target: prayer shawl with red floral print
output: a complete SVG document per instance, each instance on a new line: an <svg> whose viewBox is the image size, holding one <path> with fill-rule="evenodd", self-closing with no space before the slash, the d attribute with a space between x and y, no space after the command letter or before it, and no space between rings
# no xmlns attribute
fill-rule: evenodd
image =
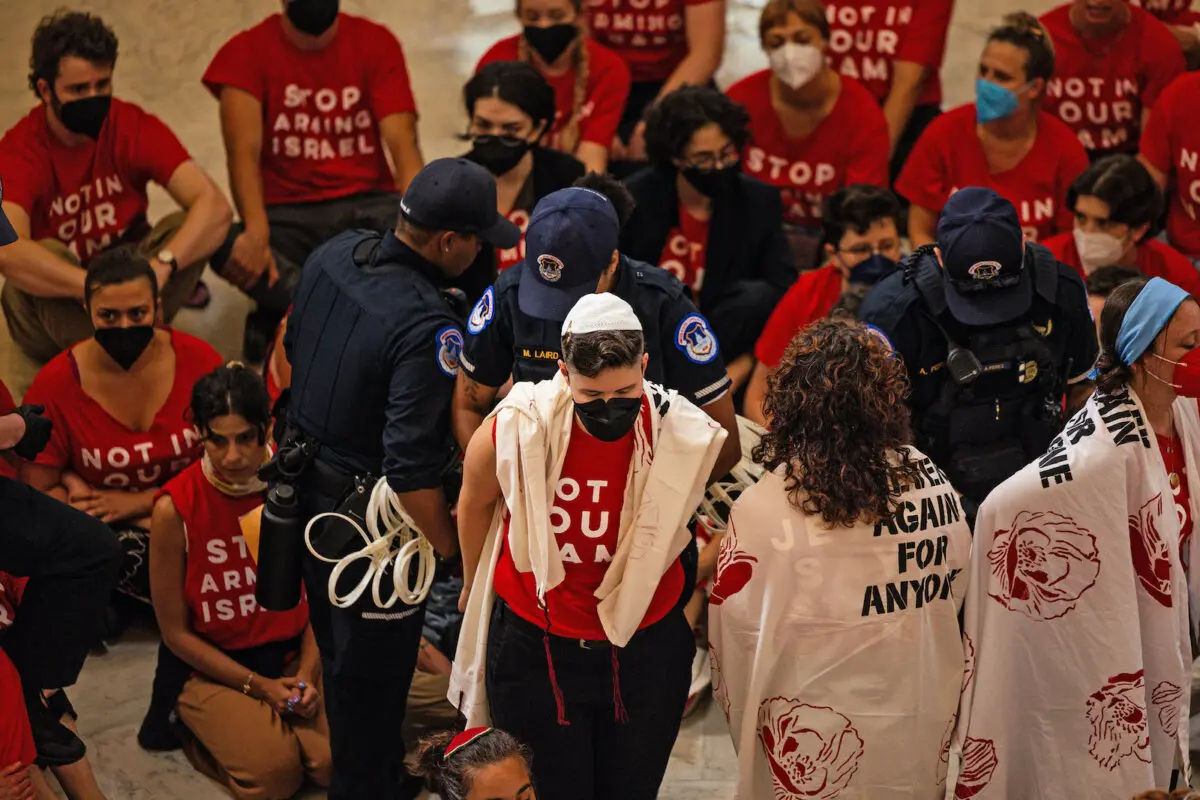
<svg viewBox="0 0 1200 800"><path fill-rule="evenodd" d="M782 475L770 472L740 496L731 513L710 598L710 643L714 696L727 715L739 762L738 800L934 800L944 795L947 764L944 760L963 678L963 648L957 616L965 591L971 537L955 491L929 459L912 449L922 478L901 495L901 510L894 518L848 527L831 527L791 505Z"/></svg>
<svg viewBox="0 0 1200 800"><path fill-rule="evenodd" d="M1188 592L1179 552L1179 519L1162 457L1140 403L1132 393L1095 394L1039 459L996 488L983 504L977 521L965 618L967 674L952 750L960 764L955 798L1128 798L1151 787L1169 786L1175 768L1186 776L1191 665L1188 631ZM1178 399L1173 409L1174 424L1184 445L1187 473L1193 476L1191 514L1200 495L1196 468L1200 431L1196 400Z"/></svg>

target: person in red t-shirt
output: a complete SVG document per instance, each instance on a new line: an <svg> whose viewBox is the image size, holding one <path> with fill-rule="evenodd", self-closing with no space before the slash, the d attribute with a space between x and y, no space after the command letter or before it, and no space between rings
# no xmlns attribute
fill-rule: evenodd
<svg viewBox="0 0 1200 800"><path fill-rule="evenodd" d="M29 85L41 102L0 139L0 178L3 182L3 210L21 239L0 251L0 271L6 279L0 300L12 338L33 359L44 362L93 333L83 305L85 267L95 255L117 245L134 245L149 258L162 291L162 311L168 323L193 293L208 257L219 247L229 227L232 211L216 185L192 160L177 138L161 121L138 106L113 98L113 74L117 53L117 36L98 17L63 10L42 20L34 34ZM159 183L183 210L167 216L152 227L147 218L147 183Z"/></svg>
<svg viewBox="0 0 1200 800"><path fill-rule="evenodd" d="M1163 93L1152 110L1142 138L1140 159L1165 193L1169 192L1170 201L1167 218L1167 235L1171 244L1194 262L1200 260L1200 224L1197 220L1197 207L1200 203L1200 103L1195 102L1200 95L1200 73L1190 73L1175 81Z"/></svg>
<svg viewBox="0 0 1200 800"><path fill-rule="evenodd" d="M114 250L97 257L89 266L84 300L96 330L94 336L61 353L37 374L25 400L42 406L54 425L50 442L35 461L21 464L20 475L28 484L115 527L122 541L127 563L118 588L126 594L149 603L148 577L145 566L148 520L158 488L200 456L200 435L185 415L193 383L222 362L211 345L180 331L153 327L159 303L153 270L145 258L126 250Z"/></svg>
<svg viewBox="0 0 1200 800"><path fill-rule="evenodd" d="M582 0L517 0L517 16L523 27L522 33L501 39L482 56L476 67L476 72L487 64L499 61L524 61L532 64L553 87L556 99L556 116L550 128L547 146L575 155L589 171L605 172L609 153L630 90L630 72L624 61L615 53L586 36Z"/></svg>
<svg viewBox="0 0 1200 800"><path fill-rule="evenodd" d="M1189 260L1173 248L1155 238L1163 205L1161 192L1143 165L1134 156L1121 154L1102 158L1082 173L1067 193L1067 205L1075 214L1074 232L1059 234L1043 242L1059 260L1072 267L1085 279L1098 268L1113 266L1134 267L1148 277L1162 277L1195 296L1200 296L1200 276Z"/></svg>
<svg viewBox="0 0 1200 800"><path fill-rule="evenodd" d="M1039 17L1055 47L1055 72L1046 85L1044 109L1062 119L1076 134L1093 159L1110 152L1137 152L1140 132L1154 103L1169 83L1187 70L1182 50L1166 26L1147 12L1122 0L1073 0Z"/></svg>
<svg viewBox="0 0 1200 800"><path fill-rule="evenodd" d="M24 704L20 678L9 658L0 649L0 800L54 800L56 796L47 783L40 769L34 764L37 754Z"/></svg>
<svg viewBox="0 0 1200 800"><path fill-rule="evenodd" d="M256 474L266 461L270 406L263 381L251 368L231 363L199 379L190 393L190 416L203 437L203 458L166 483L154 504L150 556L151 584L155 612L166 648L160 655L153 700L138 739L169 728L168 713L177 706L180 720L193 735L184 741L194 765L214 765L215 778L239 798L291 797L308 776L323 787L329 785L331 761L328 730L321 695L321 666L305 600L286 612L266 611L255 600L257 567L242 533L239 520L262 506L265 487Z"/></svg>
<svg viewBox="0 0 1200 800"><path fill-rule="evenodd" d="M738 160L747 139L747 111L714 88L688 85L666 96L647 112L646 143L652 165L628 178L627 185L635 201L634 213L621 232L621 252L630 258L663 267L683 283L713 328L735 388L745 383L752 366L751 349L769 315L797 273L783 228L780 194L776 188L743 173Z"/></svg>
<svg viewBox="0 0 1200 800"><path fill-rule="evenodd" d="M880 104L887 122L892 154L890 173L893 181L921 133L940 112L942 93L940 75L954 0L835 0L825 5L831 31L829 49L832 65L841 75L860 81Z"/></svg>
<svg viewBox="0 0 1200 800"><path fill-rule="evenodd" d="M1131 4L1142 8L1165 24L1181 46L1190 69L1195 70L1200 64L1200 11L1192 10L1192 0L1131 0Z"/></svg>
<svg viewBox="0 0 1200 800"><path fill-rule="evenodd" d="M396 37L385 27L360 17L338 12L339 0L303 0L284 4L285 13L273 15L224 43L205 71L202 83L219 101L231 190L241 219L213 260L214 270L254 299L258 307L247 320L243 350L247 360L257 364L287 307L307 255L344 228L343 219L352 212L378 218L384 227L395 224L400 194L424 164L417 140L417 113L403 51Z"/></svg>
<svg viewBox="0 0 1200 800"><path fill-rule="evenodd" d="M819 261L820 211L824 198L846 185L861 183L888 185L888 125L874 97L857 81L841 76L826 62L832 32L821 0L770 0L762 10L759 27L760 39L772 68L752 74L728 88L728 96L745 107L750 116L750 140L742 155L742 167L747 173L782 189L785 220L796 229L792 238L799 269L815 267Z"/></svg>
<svg viewBox="0 0 1200 800"><path fill-rule="evenodd" d="M802 273L773 311L756 343L754 351L755 365L745 393L743 415L761 425L767 424L762 408L767 392L769 375L776 369L787 347L798 332L818 319L829 316L852 286L869 286L892 271L901 255L899 202L889 190L869 185L855 185L838 191L827 200L822 217L825 267Z"/></svg>
<svg viewBox="0 0 1200 800"><path fill-rule="evenodd" d="M460 607L466 611L461 642L476 642L487 625L486 647L460 646L452 682L465 690L459 710L477 718L480 686L468 676L486 662L486 710L495 724L511 732L538 753L537 788L545 797L593 800L656 798L689 694L695 640L680 600L691 597L696 574L686 574L680 556L689 545L685 525L693 510L662 503L661 470L672 474L671 491L698 498L710 476L724 433L701 410L674 393L664 410L662 390L643 380L647 361L642 326L630 305L611 293L583 294L564 321L558 374L537 384L519 383L471 439L466 452L458 518L465 581ZM482 617L483 598L489 603L495 598L489 620ZM484 554L485 541L497 543L494 550Z"/></svg>
<svg viewBox="0 0 1200 800"><path fill-rule="evenodd" d="M1088 165L1087 153L1065 123L1039 108L1054 69L1054 51L1048 33L1032 15L1020 12L1006 16L1002 24L991 32L980 59L975 103L961 106L939 117L924 131L894 186L911 204L908 231L914 247L935 242L937 220L948 197L963 186L982 186L993 190L1014 204L1027 239L1033 242L1070 229L1072 213L1063 203L1068 187Z"/></svg>
<svg viewBox="0 0 1200 800"><path fill-rule="evenodd" d="M613 161L639 162L646 159L643 115L648 106L681 86L710 84L724 56L726 0L657 0L653 3L630 0L587 0L588 30L594 39L617 53L630 68L632 84L613 146Z"/></svg>

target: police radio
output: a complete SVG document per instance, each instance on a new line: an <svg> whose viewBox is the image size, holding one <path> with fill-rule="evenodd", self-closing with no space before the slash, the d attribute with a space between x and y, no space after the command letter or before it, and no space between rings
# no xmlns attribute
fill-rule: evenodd
<svg viewBox="0 0 1200 800"><path fill-rule="evenodd" d="M960 386L970 385L983 374L983 365L974 352L958 344L954 340L937 319L935 315L922 311L937 329L942 336L947 346L946 368L953 381Z"/></svg>

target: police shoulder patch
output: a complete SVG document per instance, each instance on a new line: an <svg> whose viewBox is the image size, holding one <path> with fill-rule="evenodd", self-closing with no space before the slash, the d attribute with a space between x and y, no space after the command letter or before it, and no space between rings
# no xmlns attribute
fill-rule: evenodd
<svg viewBox="0 0 1200 800"><path fill-rule="evenodd" d="M455 377L458 373L463 346L463 336L456 326L448 325L438 330L435 341L437 365L442 372L449 377Z"/></svg>
<svg viewBox="0 0 1200 800"><path fill-rule="evenodd" d="M865 324L864 326L869 334L881 341L890 351L895 352L895 349L890 340L883 330L876 326L871 324Z"/></svg>
<svg viewBox="0 0 1200 800"><path fill-rule="evenodd" d="M489 286L473 308L467 323L467 329L470 334L476 335L482 332L491 322L495 314L495 299L494 288Z"/></svg>
<svg viewBox="0 0 1200 800"><path fill-rule="evenodd" d="M675 335L675 345L690 361L696 364L706 364L712 362L717 356L719 352L719 345L706 319L698 313L692 313L684 317L678 325Z"/></svg>

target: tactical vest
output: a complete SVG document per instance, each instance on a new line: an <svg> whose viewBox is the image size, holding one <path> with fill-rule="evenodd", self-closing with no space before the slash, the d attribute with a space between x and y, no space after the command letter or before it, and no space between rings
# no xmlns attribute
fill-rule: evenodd
<svg viewBox="0 0 1200 800"><path fill-rule="evenodd" d="M947 307L943 286L944 272L930 249L920 248L903 264L907 277L918 287L927 314L946 341L949 367L958 348L957 359L969 361L971 353L978 360L979 375L968 381L955 380L949 368L942 371L944 378L936 401L913 416L918 447L947 472L954 487L963 494L969 506L978 506L992 489L1044 452L1063 424L1062 399L1066 380L1047 341L1050 334L1059 272L1053 255L1043 246L1031 244L1026 247L1025 269L1033 269L1035 298L1028 313L1020 319L994 327L969 329L964 341L954 341L938 320Z"/></svg>

